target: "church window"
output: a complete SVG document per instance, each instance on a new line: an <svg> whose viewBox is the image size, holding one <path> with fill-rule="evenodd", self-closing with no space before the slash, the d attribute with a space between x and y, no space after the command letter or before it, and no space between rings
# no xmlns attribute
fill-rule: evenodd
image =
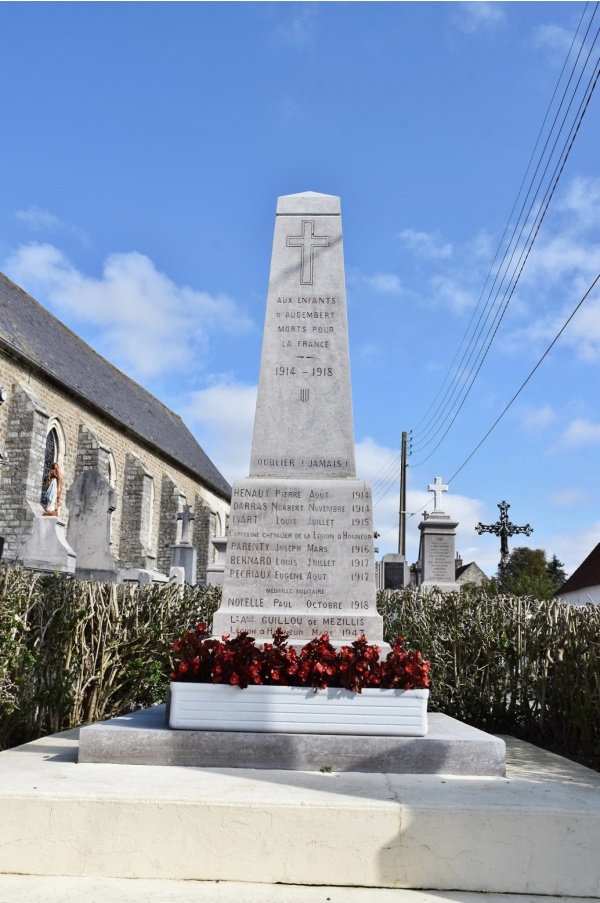
<svg viewBox="0 0 600 903"><path fill-rule="evenodd" d="M113 453L109 451L108 458L108 480L112 488L116 490L116 478L117 480L116 462Z"/></svg>
<svg viewBox="0 0 600 903"><path fill-rule="evenodd" d="M46 484L48 476L54 465L58 462L59 444L58 434L56 428L51 428L48 433L46 439L43 470L43 475L41 489L40 501L44 506L46 499Z"/></svg>
<svg viewBox="0 0 600 903"><path fill-rule="evenodd" d="M44 449L44 456L42 478L40 489L40 501L47 513L59 512L63 487L63 479L62 470L66 444L61 424L56 417L49 420Z"/></svg>

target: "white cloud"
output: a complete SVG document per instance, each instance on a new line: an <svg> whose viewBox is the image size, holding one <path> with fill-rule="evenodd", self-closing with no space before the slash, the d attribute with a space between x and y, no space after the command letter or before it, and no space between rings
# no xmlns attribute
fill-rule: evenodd
<svg viewBox="0 0 600 903"><path fill-rule="evenodd" d="M548 558L554 553L562 561L566 572L569 576L576 570L600 541L600 520L593 523L580 531L554 535L546 546Z"/></svg>
<svg viewBox="0 0 600 903"><path fill-rule="evenodd" d="M533 38L533 46L539 49L546 51L549 58L554 64L562 64L570 50L573 40L573 32L554 24L538 26L534 31Z"/></svg>
<svg viewBox="0 0 600 903"><path fill-rule="evenodd" d="M89 238L84 231L73 226L66 224L53 214L48 211L36 206L33 206L25 210L20 210L15 213L15 218L31 232L40 233L47 233L66 232L76 236L84 246L89 247L90 243Z"/></svg>
<svg viewBox="0 0 600 903"><path fill-rule="evenodd" d="M513 353L539 353L557 334L588 289L600 270L600 244L595 231L600 223L600 179L575 178L565 185L550 211L520 279L518 293L511 303L510 314L513 320L517 314L527 324L502 335L502 347ZM572 346L578 359L591 362L600 360L600 287L596 286L561 337L560 344Z"/></svg>
<svg viewBox="0 0 600 903"><path fill-rule="evenodd" d="M367 276L363 277L364 283L377 292L388 294L397 294L402 292L402 285L398 276L392 273L376 273L372 276Z"/></svg>
<svg viewBox="0 0 600 903"><path fill-rule="evenodd" d="M499 2L484 2L484 0L477 0L477 2L460 2L455 5L454 16L457 25L466 33L474 33L483 29L494 28L505 23L505 13Z"/></svg>
<svg viewBox="0 0 600 903"><path fill-rule="evenodd" d="M222 377L211 386L191 393L183 413L185 420L189 423L202 446L229 482L248 476L254 417L256 407L257 387L237 382L233 378Z"/></svg>
<svg viewBox="0 0 600 903"><path fill-rule="evenodd" d="M453 247L451 243L444 242L442 236L437 232L424 232L408 228L397 233L396 237L403 246L416 256L428 259L449 259L453 254Z"/></svg>
<svg viewBox="0 0 600 903"><path fill-rule="evenodd" d="M381 356L381 348L379 345L372 343L363 343L359 348L359 354L362 359L367 361L371 360L376 359Z"/></svg>
<svg viewBox="0 0 600 903"><path fill-rule="evenodd" d="M586 419L582 418L577 418L570 423L553 450L558 451L569 450L582 448L583 446L596 445L600 444L600 423L593 423Z"/></svg>
<svg viewBox="0 0 600 903"><path fill-rule="evenodd" d="M555 284L558 279L568 278L579 274L588 276L597 275L600 259L600 245L576 239L573 235L561 229L560 233L548 236L537 241L524 271L521 284L528 288L542 280L546 282Z"/></svg>
<svg viewBox="0 0 600 903"><path fill-rule="evenodd" d="M563 196L558 199L557 210L564 212L568 215L570 227L579 230L595 227L600 223L600 178L578 176L571 180Z"/></svg>
<svg viewBox="0 0 600 903"><path fill-rule="evenodd" d="M495 249L492 236L486 232L480 231L477 235L466 244L466 252L469 257L479 261L489 264L494 255Z"/></svg>
<svg viewBox="0 0 600 903"><path fill-rule="evenodd" d="M356 444L357 476L374 484L374 527L381 535L376 541L380 556L397 551L399 512L399 450L377 444L372 438L366 437ZM482 501L453 493L451 489L442 496L442 507L458 523L456 543L456 551L461 553L465 564L475 560L483 570L491 574L497 569L499 551L487 539L476 534L474 527L484 516L484 505ZM433 495L425 489L415 489L411 484L414 478L409 469L409 484L407 488L406 558L411 563L417 561L420 535L418 526L423 517L423 510L431 512L433 505ZM377 490L377 479L385 479L385 483ZM385 495L381 496L382 489L390 488Z"/></svg>
<svg viewBox="0 0 600 903"><path fill-rule="evenodd" d="M96 329L101 350L114 363L141 379L200 366L207 351L210 332L215 329L230 332L248 331L252 325L232 299L222 295L216 296L174 283L166 274L159 272L149 258L137 252L111 254L105 261L101 278L90 277L78 270L60 250L49 244L29 244L18 248L4 264L8 275L38 298L45 299L58 315L80 323L90 324Z"/></svg>
<svg viewBox="0 0 600 903"><path fill-rule="evenodd" d="M476 298L472 290L460 281L448 276L439 275L433 277L429 280L434 301L438 306L449 307L454 313L461 313L474 307L476 303Z"/></svg>
<svg viewBox="0 0 600 903"><path fill-rule="evenodd" d="M556 421L556 414L549 404L539 408L529 407L521 411L521 419L522 425L528 432L537 432L544 429Z"/></svg>
<svg viewBox="0 0 600 903"><path fill-rule="evenodd" d="M61 228L63 224L56 216L45 210L34 206L26 210L17 211L15 215L16 219L32 231L56 231Z"/></svg>
<svg viewBox="0 0 600 903"><path fill-rule="evenodd" d="M277 38L283 42L301 49L313 40L316 27L317 17L316 5L303 3L291 6L291 15L286 15L285 21L279 23L276 30Z"/></svg>
<svg viewBox="0 0 600 903"><path fill-rule="evenodd" d="M549 501L556 506L560 508L572 508L588 500L588 494L581 489L576 488L572 488L556 492L549 497Z"/></svg>

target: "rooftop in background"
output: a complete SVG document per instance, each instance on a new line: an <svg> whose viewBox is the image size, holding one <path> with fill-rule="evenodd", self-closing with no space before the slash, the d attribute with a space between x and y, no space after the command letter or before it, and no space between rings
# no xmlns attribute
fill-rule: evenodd
<svg viewBox="0 0 600 903"><path fill-rule="evenodd" d="M592 551L582 563L567 580L557 593L557 596L561 596L565 593L588 589L588 587L600 586L600 543L598 543Z"/></svg>
<svg viewBox="0 0 600 903"><path fill-rule="evenodd" d="M178 415L169 409L143 388L111 364L18 286L0 272L0 347L34 369L42 373L50 380L121 426L127 431L193 473L219 495L230 499L231 487L206 454Z"/></svg>

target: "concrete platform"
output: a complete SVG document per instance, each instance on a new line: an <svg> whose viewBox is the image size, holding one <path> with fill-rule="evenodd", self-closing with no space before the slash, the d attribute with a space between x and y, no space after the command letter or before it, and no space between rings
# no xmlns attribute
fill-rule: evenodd
<svg viewBox="0 0 600 903"><path fill-rule="evenodd" d="M507 740L507 777L486 778L444 775L403 775L93 764L77 764L78 732L73 730L0 753L0 873L105 879L128 878L323 886L420 889L600 898L600 775L528 745Z"/></svg>
<svg viewBox="0 0 600 903"><path fill-rule="evenodd" d="M505 745L503 741L442 714L428 714L429 731L426 737L349 736L310 734L172 730L166 725L165 706L159 706L111 720L83 727L80 732L79 762L171 766L175 765L226 768L258 768L276 770L318 771L322 768L337 772L440 774L495 776L505 776Z"/></svg>
<svg viewBox="0 0 600 903"><path fill-rule="evenodd" d="M0 876L0 903L79 903L83 900L87 903L148 903L157 899L164 903L329 903L428 903L581 903L581 898L467 893L379 889L369 888L293 886L165 880L62 877L54 878L23 876Z"/></svg>

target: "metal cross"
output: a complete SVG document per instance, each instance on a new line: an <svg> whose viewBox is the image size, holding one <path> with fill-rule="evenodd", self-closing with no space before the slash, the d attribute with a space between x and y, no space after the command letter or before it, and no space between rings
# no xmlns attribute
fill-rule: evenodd
<svg viewBox="0 0 600 903"><path fill-rule="evenodd" d="M177 514L177 521L182 521L182 530L181 543L189 543L190 541L189 537L190 523L196 520L196 515L191 511L191 507L189 504L185 504L182 511Z"/></svg>
<svg viewBox="0 0 600 903"><path fill-rule="evenodd" d="M436 476L433 484L428 484L428 491L433 492L434 494L434 511L442 511L441 504L441 492L448 492L448 486L443 484L440 476Z"/></svg>
<svg viewBox="0 0 600 903"><path fill-rule="evenodd" d="M533 532L533 528L529 524L519 527L511 523L508 518L508 514L509 504L504 501L498 504L501 513L498 522L493 525L485 525L480 522L475 529L479 535L485 532L491 533L501 538L501 550L500 569L502 570L506 565L509 556L508 545L508 537L518 534L524 534L528 536Z"/></svg>
<svg viewBox="0 0 600 903"><path fill-rule="evenodd" d="M319 246L324 247L328 247L330 243L330 236L315 236L314 233L315 220L302 220L302 234L298 236L287 236L286 241L287 247L301 247L301 271L300 285L313 285L313 277L314 248Z"/></svg>

